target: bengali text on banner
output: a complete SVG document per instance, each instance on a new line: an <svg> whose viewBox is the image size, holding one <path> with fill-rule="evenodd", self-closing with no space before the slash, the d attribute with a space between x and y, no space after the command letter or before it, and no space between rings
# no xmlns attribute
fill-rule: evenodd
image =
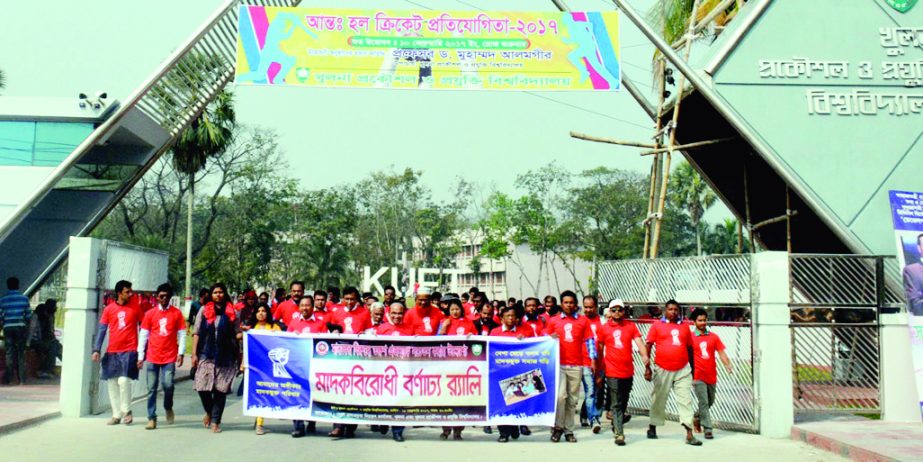
<svg viewBox="0 0 923 462"><path fill-rule="evenodd" d="M350 423L381 424L409 423L419 425L552 425L555 413L557 377L559 366L557 341L550 338L520 340L477 336L393 337L338 335L297 336L292 334L249 331L244 341L245 381L244 414L259 417Z"/></svg>
<svg viewBox="0 0 923 462"><path fill-rule="evenodd" d="M620 89L618 12L466 12L329 9L240 6L235 84L299 85L324 87L477 90L581 90L612 91Z"/></svg>

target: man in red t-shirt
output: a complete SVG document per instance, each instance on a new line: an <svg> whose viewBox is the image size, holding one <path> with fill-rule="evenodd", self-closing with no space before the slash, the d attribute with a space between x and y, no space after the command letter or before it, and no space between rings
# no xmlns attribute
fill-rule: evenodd
<svg viewBox="0 0 923 462"><path fill-rule="evenodd" d="M653 400L650 411L650 424L646 436L651 439L657 439L656 427L664 425L666 401L673 390L680 422L686 430L686 443L695 446L703 444L693 436L692 383L692 372L691 368L692 348L691 334L688 326L682 323L680 305L674 300L669 300L665 305L665 318L652 323L647 338L646 347L649 357L653 348L656 352L654 358L655 368L648 365L645 371L645 379L653 382Z"/></svg>
<svg viewBox="0 0 923 462"><path fill-rule="evenodd" d="M359 303L360 294L355 287L346 287L343 291L342 301L344 305L336 311L332 313L333 322L341 327L344 334L360 334L371 326L369 311Z"/></svg>
<svg viewBox="0 0 923 462"><path fill-rule="evenodd" d="M525 298L524 305L524 315L522 319L522 325L531 328L534 337L545 335L544 334L548 318L547 315L538 313L540 302L537 298L533 297Z"/></svg>
<svg viewBox="0 0 923 462"><path fill-rule="evenodd" d="M132 285L129 281L122 280L117 282L115 287L116 301L106 306L99 321L99 328L91 358L95 362L101 361L101 378L106 381L113 415L106 425L129 424L134 420L130 409L132 380L138 380L138 327L142 317L141 309L138 305L130 303L133 294ZM105 355L100 358L100 350L108 332L109 340Z"/></svg>
<svg viewBox="0 0 923 462"><path fill-rule="evenodd" d="M286 331L301 335L310 334L320 334L329 332L327 324L323 318L316 315L315 310L316 299L312 297L301 297L299 305L299 312L297 317L292 318L291 323L287 325ZM293 430L290 435L294 438L301 438L307 433L315 433L317 424L313 421L293 420Z"/></svg>
<svg viewBox="0 0 923 462"><path fill-rule="evenodd" d="M146 360L147 364L145 370L149 394L147 403L148 419L146 429L151 430L156 429L157 423L156 407L158 384L162 382L164 393L164 406L167 424L173 424L175 417L173 410L174 380L176 367L182 367L185 347L186 327L182 312L177 308L169 304L174 292L172 286L167 282L158 287L156 293L157 307L146 312L141 323L140 338L138 346L138 369Z"/></svg>
<svg viewBox="0 0 923 462"><path fill-rule="evenodd" d="M400 302L393 302L389 308L389 314L390 322L384 322L378 325L376 329L376 334L380 336L412 336L416 335L416 328L408 322L405 315L406 307ZM393 441L402 442L404 441L403 433L406 426L393 426L391 429ZM388 430L388 426L383 426L378 429L384 435Z"/></svg>
<svg viewBox="0 0 923 462"><path fill-rule="evenodd" d="M717 380L716 354L719 356L728 373L732 374L732 367L730 361L725 352L725 346L717 334L708 330L708 318L707 313L704 309L696 308L691 315L695 325L692 339L694 368L693 375L693 388L698 401L698 410L694 418L694 425L696 432L701 432L704 426L704 439L713 439L712 426L710 415L710 408L714 405Z"/></svg>
<svg viewBox="0 0 923 462"><path fill-rule="evenodd" d="M633 383L634 368L633 363L633 343L637 348L646 367L649 363L649 358L644 344L641 339L641 335L635 323L626 319L626 309L623 302L619 299L613 299L609 304L610 320L598 329L597 338L601 353L604 358L606 383L608 389L612 414L613 432L616 445L625 445L624 426L626 420L626 411Z"/></svg>
<svg viewBox="0 0 923 462"><path fill-rule="evenodd" d="M305 284L301 281L293 281L290 285L291 298L281 303L274 312L274 316L276 320L287 326L295 319L299 316L299 306L300 300L304 297L305 289Z"/></svg>
<svg viewBox="0 0 923 462"><path fill-rule="evenodd" d="M415 297L415 306L408 311L405 317L405 322L413 326L417 335L436 335L438 331L439 327L445 316L439 308L435 307L430 303L431 291L429 287L421 287L418 291Z"/></svg>
<svg viewBox="0 0 923 462"><path fill-rule="evenodd" d="M584 346L584 366L582 372L582 383L585 399L581 407L581 427L592 427L593 434L598 434L601 429L601 423L599 419L601 412L599 408L602 403L601 395L597 395L600 391L597 385L597 375L600 371L598 355L594 356L596 363L595 373L591 371L591 361L589 351ZM605 324L605 320L599 315L597 298L591 295L584 295L583 300L583 314L586 319L594 339L598 344L598 328Z"/></svg>
<svg viewBox="0 0 923 462"><path fill-rule="evenodd" d="M326 310L327 293L323 290L314 290L312 297L314 309L312 314L316 317L330 322L333 318L332 313Z"/></svg>
<svg viewBox="0 0 923 462"><path fill-rule="evenodd" d="M577 442L574 432L574 416L577 410L577 397L580 391L584 361L584 348L586 347L591 360L591 368L595 374L595 362L597 350L591 329L586 318L577 313L577 297L574 292L567 290L561 294L561 313L550 318L545 333L559 340L560 370L558 382L557 411L550 441L559 442L563 433L567 442Z"/></svg>
<svg viewBox="0 0 923 462"><path fill-rule="evenodd" d="M298 334L309 334L328 333L327 324L323 318L315 314L315 300L309 297L302 297L299 304L299 316L295 317L287 327L286 331Z"/></svg>
<svg viewBox="0 0 923 462"><path fill-rule="evenodd" d="M526 326L520 325L520 319L515 306L505 306L500 309L500 314L501 324L491 330L490 336L499 337L510 337L520 339L529 337L533 337L532 329ZM522 429L527 427L520 427L513 425L498 425L499 435L498 442L504 443L508 442L510 438L518 439Z"/></svg>

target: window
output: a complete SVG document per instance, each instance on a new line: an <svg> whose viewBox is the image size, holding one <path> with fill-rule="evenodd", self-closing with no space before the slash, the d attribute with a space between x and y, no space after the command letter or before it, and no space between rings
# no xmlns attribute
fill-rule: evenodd
<svg viewBox="0 0 923 462"><path fill-rule="evenodd" d="M55 122L34 122L0 121L0 165L15 166L57 166L93 131L93 125L89 123Z"/></svg>

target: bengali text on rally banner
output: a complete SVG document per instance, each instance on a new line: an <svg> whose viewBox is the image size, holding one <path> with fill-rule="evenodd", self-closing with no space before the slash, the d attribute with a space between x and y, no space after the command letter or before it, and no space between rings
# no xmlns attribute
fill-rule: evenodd
<svg viewBox="0 0 923 462"><path fill-rule="evenodd" d="M618 12L468 12L329 9L241 6L240 10L235 84L299 85L326 87L470 90L593 90L612 91L620 89Z"/></svg>
<svg viewBox="0 0 923 462"><path fill-rule="evenodd" d="M244 415L274 418L348 423L436 425L553 425L559 364L557 340L549 338L519 340L478 336L400 337L337 335L298 336L285 333L269 333L250 331L245 336L244 360L246 365Z"/></svg>

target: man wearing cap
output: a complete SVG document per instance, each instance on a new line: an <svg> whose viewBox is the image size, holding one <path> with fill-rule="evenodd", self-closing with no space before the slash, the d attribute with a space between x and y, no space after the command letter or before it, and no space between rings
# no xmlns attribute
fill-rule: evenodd
<svg viewBox="0 0 923 462"><path fill-rule="evenodd" d="M444 318L444 314L430 303L431 289L425 286L419 288L415 298L415 306L406 313L404 322L412 326L417 335L436 335L440 325Z"/></svg>
<svg viewBox="0 0 923 462"><path fill-rule="evenodd" d="M612 412L612 429L616 444L620 446L625 445L624 426L630 416L626 414L628 402L633 383L633 343L638 349L646 367L649 363L649 359L646 348L641 339L641 335L634 322L626 320L626 309L623 302L619 299L613 299L609 304L611 319L598 329L598 343L601 354L604 358L604 373L609 394L610 408Z"/></svg>

